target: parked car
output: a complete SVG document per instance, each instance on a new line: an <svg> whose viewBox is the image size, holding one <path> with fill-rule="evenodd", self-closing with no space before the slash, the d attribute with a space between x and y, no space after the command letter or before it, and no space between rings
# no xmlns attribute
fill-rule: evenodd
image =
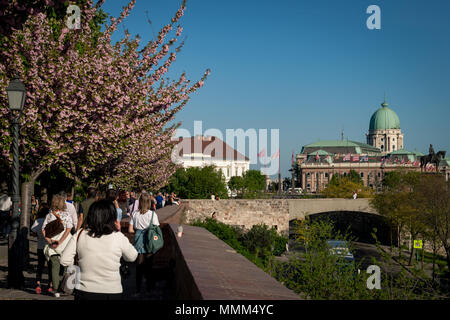
<svg viewBox="0 0 450 320"><path fill-rule="evenodd" d="M348 244L348 242L343 240L328 240L327 242L330 248L330 252L334 255L341 257L346 261L350 262L354 262L355 260L353 255L350 251Z"/></svg>

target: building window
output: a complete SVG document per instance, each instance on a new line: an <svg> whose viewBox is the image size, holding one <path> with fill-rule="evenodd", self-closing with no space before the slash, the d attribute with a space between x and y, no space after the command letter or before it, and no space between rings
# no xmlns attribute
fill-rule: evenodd
<svg viewBox="0 0 450 320"><path fill-rule="evenodd" d="M327 173L325 173L325 178L328 178L329 176L329 174Z"/></svg>
<svg viewBox="0 0 450 320"><path fill-rule="evenodd" d="M361 178L365 177L364 176L364 173L362 171L360 174Z"/></svg>
<svg viewBox="0 0 450 320"><path fill-rule="evenodd" d="M378 177L381 177L381 173L379 171L378 173Z"/></svg>
<svg viewBox="0 0 450 320"><path fill-rule="evenodd" d="M309 171L306 175L307 178L310 178L310 174Z"/></svg>
<svg viewBox="0 0 450 320"><path fill-rule="evenodd" d="M381 149L383 152L384 147L385 146L381 145Z"/></svg>
<svg viewBox="0 0 450 320"><path fill-rule="evenodd" d="M344 172L344 176L348 175L346 174L348 173Z"/></svg>
<svg viewBox="0 0 450 320"><path fill-rule="evenodd" d="M393 148L394 151L395 149L395 145L394 144L392 148Z"/></svg>

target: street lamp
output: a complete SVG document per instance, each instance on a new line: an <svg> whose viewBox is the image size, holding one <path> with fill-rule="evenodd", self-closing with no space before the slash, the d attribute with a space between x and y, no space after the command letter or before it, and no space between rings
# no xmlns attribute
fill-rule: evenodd
<svg viewBox="0 0 450 320"><path fill-rule="evenodd" d="M18 74L11 80L7 90L8 103L12 114L14 115L12 123L13 127L13 171L12 178L13 192L12 196L13 208L13 212L11 220L11 230L8 242L8 286L10 287L19 288L23 286L24 279L22 271L23 267L21 251L21 241L17 241L19 238L19 203L20 199L19 182L19 121L25 101L26 91L24 84L20 80ZM18 112L18 114L13 114Z"/></svg>

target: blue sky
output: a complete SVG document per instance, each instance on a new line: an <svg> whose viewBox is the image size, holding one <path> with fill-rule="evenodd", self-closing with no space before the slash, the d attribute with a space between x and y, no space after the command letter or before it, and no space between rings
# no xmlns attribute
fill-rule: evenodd
<svg viewBox="0 0 450 320"><path fill-rule="evenodd" d="M225 129L280 129L281 169L283 177L288 176L292 151L299 152L302 146L319 140L340 139L342 128L347 139L365 142L371 115L379 108L385 92L388 104L398 114L405 139L405 149L427 152L431 142L436 150L450 150L449 131L450 107L450 1L444 0L419 1L415 0L380 1L348 0L344 1L324 0L280 0L276 1L250 0L189 0L181 24L187 37L185 45L169 73L170 78L176 78L185 70L189 79L198 81L208 67L212 72L202 89L193 95L187 106L177 116L176 120L182 122L182 127L193 132L194 120L202 120L204 129L217 128L225 133ZM163 25L168 23L180 5L181 0L138 0L131 14L124 22L124 27L134 34L140 34L143 43L153 39ZM371 5L378 5L381 10L381 30L368 30L366 8ZM101 8L117 18L128 0L107 0ZM122 37L121 25L112 40ZM152 22L153 30L147 22L146 9Z"/></svg>

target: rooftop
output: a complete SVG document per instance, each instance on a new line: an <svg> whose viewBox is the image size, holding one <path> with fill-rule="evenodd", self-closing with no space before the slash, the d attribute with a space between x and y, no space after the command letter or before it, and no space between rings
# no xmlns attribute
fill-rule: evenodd
<svg viewBox="0 0 450 320"><path fill-rule="evenodd" d="M249 158L239 152L217 137L213 136L196 136L194 137L182 137L178 138L178 143L176 147L178 150L177 155L182 158L186 159L187 158L195 159L194 154L200 154L203 158L207 158L213 160L226 160L245 161L249 161Z"/></svg>

